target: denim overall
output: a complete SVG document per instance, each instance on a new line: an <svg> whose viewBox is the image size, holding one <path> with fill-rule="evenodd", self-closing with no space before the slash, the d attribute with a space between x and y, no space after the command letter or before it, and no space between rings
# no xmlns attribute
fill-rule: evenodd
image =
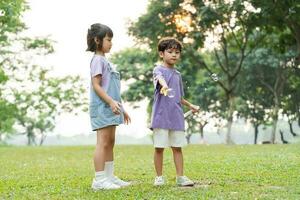
<svg viewBox="0 0 300 200"><path fill-rule="evenodd" d="M122 112L118 115L114 114L111 109L111 107L98 96L94 90L92 86L91 85L90 94L90 116L92 129L93 131L109 126L122 124L124 121L124 117ZM120 86L120 74L116 71L112 70L112 69L109 62L109 64L110 78L108 88L106 92L108 95L116 101L121 103Z"/></svg>

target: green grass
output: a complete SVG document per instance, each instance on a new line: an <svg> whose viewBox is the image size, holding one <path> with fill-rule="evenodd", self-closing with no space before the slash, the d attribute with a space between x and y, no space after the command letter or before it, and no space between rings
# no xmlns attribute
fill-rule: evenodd
<svg viewBox="0 0 300 200"><path fill-rule="evenodd" d="M94 147L88 146L64 147L0 147L0 199L300 199L300 144L288 145L226 146L222 145L198 146L189 146L184 149L185 169L185 174L197 182L195 188L180 188L175 186L175 170L170 149L165 151L164 164L164 174L168 180L167 185L160 187L153 187L154 171L152 156L154 149L150 146L116 146L115 153L116 174L126 180L133 181L133 186L113 191L100 191L94 192L90 187L92 179L94 175L92 158Z"/></svg>

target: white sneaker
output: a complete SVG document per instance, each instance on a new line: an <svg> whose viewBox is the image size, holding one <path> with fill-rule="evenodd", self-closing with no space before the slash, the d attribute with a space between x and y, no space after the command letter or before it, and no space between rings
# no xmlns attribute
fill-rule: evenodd
<svg viewBox="0 0 300 200"><path fill-rule="evenodd" d="M125 187L130 185L130 182L128 182L124 181L119 178L115 176L113 176L109 178L110 181L115 184L121 187Z"/></svg>
<svg viewBox="0 0 300 200"><path fill-rule="evenodd" d="M93 178L92 187L91 185L92 189L96 190L103 189L105 190L118 189L120 188L120 186L115 184L108 179L106 178L102 180L98 180L98 181L94 179Z"/></svg>
<svg viewBox="0 0 300 200"><path fill-rule="evenodd" d="M163 176L157 176L154 181L154 186L161 186L165 184L165 180Z"/></svg>
<svg viewBox="0 0 300 200"><path fill-rule="evenodd" d="M176 182L178 186L194 186L194 182L189 179L188 177L184 176L179 176L177 177L176 178Z"/></svg>

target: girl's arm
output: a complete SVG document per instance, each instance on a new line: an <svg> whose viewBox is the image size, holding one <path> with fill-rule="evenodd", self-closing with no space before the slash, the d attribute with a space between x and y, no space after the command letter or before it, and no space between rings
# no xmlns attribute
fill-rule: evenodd
<svg viewBox="0 0 300 200"><path fill-rule="evenodd" d="M124 117L124 121L126 125L127 124L131 123L131 119L129 115L125 109L123 105L123 100L121 97L121 104L122 108L121 108L123 112Z"/></svg>
<svg viewBox="0 0 300 200"><path fill-rule="evenodd" d="M98 96L106 102L111 108L114 114L120 114L120 107L119 102L116 101L111 98L99 84L100 82L101 84L101 76L100 74L93 77L92 78L91 83L92 81L92 86Z"/></svg>

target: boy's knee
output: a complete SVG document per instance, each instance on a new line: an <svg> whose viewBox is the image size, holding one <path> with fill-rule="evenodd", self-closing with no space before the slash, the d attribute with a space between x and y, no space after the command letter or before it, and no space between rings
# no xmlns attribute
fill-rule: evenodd
<svg viewBox="0 0 300 200"><path fill-rule="evenodd" d="M182 148L180 147L172 147L173 152L180 153L182 152Z"/></svg>
<svg viewBox="0 0 300 200"><path fill-rule="evenodd" d="M155 148L155 152L158 153L163 153L164 149L165 148Z"/></svg>

